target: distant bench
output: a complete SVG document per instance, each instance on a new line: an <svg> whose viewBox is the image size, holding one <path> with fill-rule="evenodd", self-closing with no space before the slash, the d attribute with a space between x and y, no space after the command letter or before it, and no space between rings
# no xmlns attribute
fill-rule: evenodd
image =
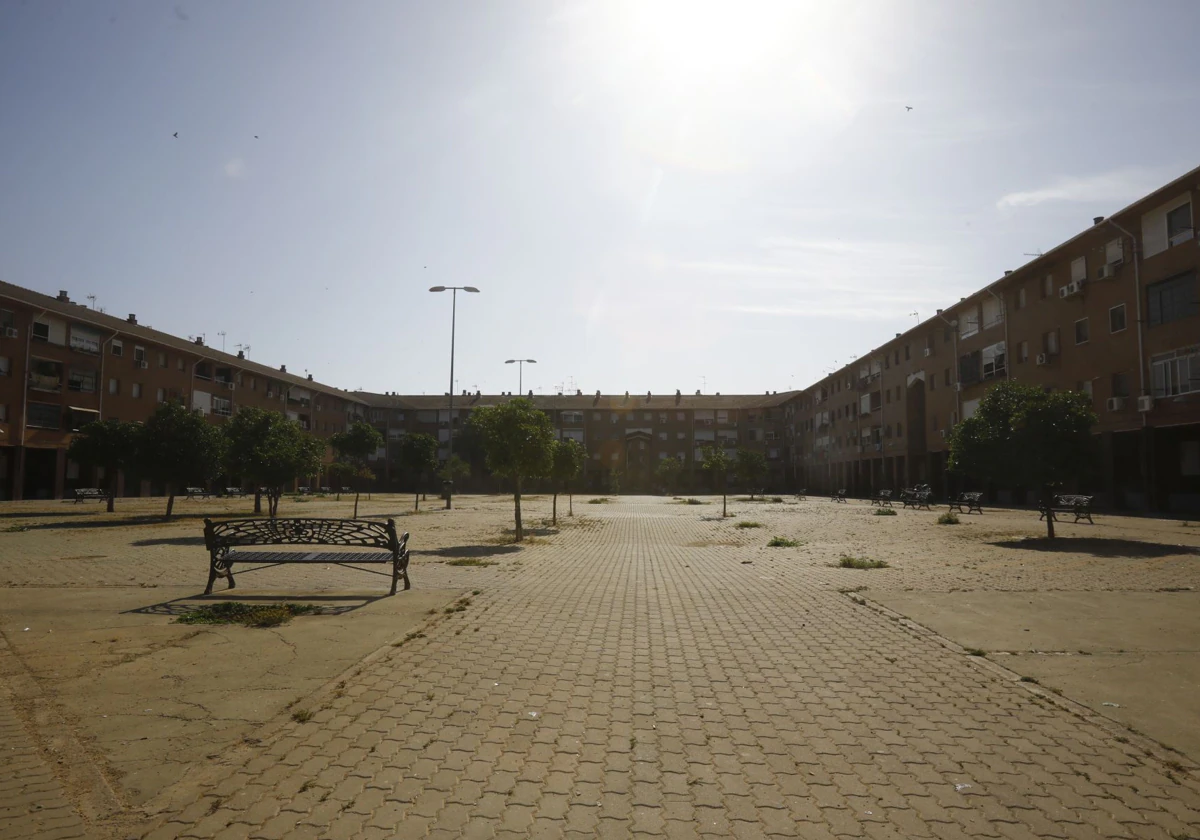
<svg viewBox="0 0 1200 840"><path fill-rule="evenodd" d="M796 497L797 501L802 501L807 499L807 492L806 488L796 491Z"/></svg>
<svg viewBox="0 0 1200 840"><path fill-rule="evenodd" d="M206 499L213 495L206 488L200 487L187 487L185 490L185 494L187 499L205 498Z"/></svg>
<svg viewBox="0 0 1200 840"><path fill-rule="evenodd" d="M916 487L903 490L900 497L904 508L911 507L915 509L919 509L924 508L931 511L931 504L933 497L932 489L925 485L919 485Z"/></svg>
<svg viewBox="0 0 1200 840"><path fill-rule="evenodd" d="M983 511L981 506L982 492L963 492L954 500L949 503L949 511L957 510L962 513L970 514L972 511L976 511L982 515Z"/></svg>
<svg viewBox="0 0 1200 840"><path fill-rule="evenodd" d="M226 487L224 490L224 495L228 497L242 497L248 494L246 492L242 487Z"/></svg>
<svg viewBox="0 0 1200 840"><path fill-rule="evenodd" d="M885 489L879 491L871 496L871 504L875 505L892 507L892 489Z"/></svg>
<svg viewBox="0 0 1200 840"><path fill-rule="evenodd" d="M1074 522L1078 523L1082 519L1086 519L1090 524L1094 524L1091 513L1091 509L1094 497L1086 495L1068 495L1054 495L1049 506L1044 502L1039 502L1040 520L1044 520L1048 516L1057 521L1057 513L1074 514Z"/></svg>
<svg viewBox="0 0 1200 840"><path fill-rule="evenodd" d="M86 500L108 501L108 491L97 488L78 488L73 491L74 495L75 503L80 503Z"/></svg>
<svg viewBox="0 0 1200 840"><path fill-rule="evenodd" d="M845 503L847 500L847 489L840 489L831 494L831 501Z"/></svg>
<svg viewBox="0 0 1200 840"><path fill-rule="evenodd" d="M392 566L390 596L396 593L398 581L403 578L405 591L411 588L408 572L409 555L407 531L398 539L393 519L388 519L385 523L365 520L343 519L260 518L214 522L206 517L204 531L205 545L210 554L210 569L205 594L211 594L216 577L225 576L231 589L235 587L233 564L259 564L266 566L285 564L314 563L335 565L386 564ZM241 551L243 547L272 546L277 545L306 545L375 548L370 552L317 552Z"/></svg>

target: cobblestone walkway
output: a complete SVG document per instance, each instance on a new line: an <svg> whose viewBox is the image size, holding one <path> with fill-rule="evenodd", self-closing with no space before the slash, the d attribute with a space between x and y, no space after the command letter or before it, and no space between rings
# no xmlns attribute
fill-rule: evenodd
<svg viewBox="0 0 1200 840"><path fill-rule="evenodd" d="M491 584L466 610L438 621L421 636L371 661L305 723L287 723L245 763L222 769L216 783L195 783L188 801L149 837L281 838L696 837L1120 837L1175 838L1200 836L1200 788L1192 776L1040 696L1021 684L833 590L826 578L754 560L732 545L696 546L696 514L661 504L616 506L594 513L602 527L560 534L553 544L526 549L522 569Z"/></svg>

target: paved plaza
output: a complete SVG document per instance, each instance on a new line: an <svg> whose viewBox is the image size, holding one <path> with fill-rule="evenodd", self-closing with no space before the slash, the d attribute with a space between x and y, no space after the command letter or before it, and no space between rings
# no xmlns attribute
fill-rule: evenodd
<svg viewBox="0 0 1200 840"><path fill-rule="evenodd" d="M624 497L602 505L575 498L575 516L519 548L502 544L512 500L500 496L462 498L459 509L405 516L398 526L412 532L414 590L340 615L301 617L280 632L337 620L352 629L388 602L436 589L445 608L424 610L321 679L205 748L203 756L149 799L130 794L119 772L121 744L98 738L104 724L57 700L56 668L10 619L23 602L59 590L106 590L146 606L202 588L206 568L197 519L94 528L110 515L47 503L10 506L3 522L28 524L28 530L0 534L0 744L0 837L288 838L767 837L1200 838L1200 759L1167 729L1142 736L1119 715L1126 709L1056 692L1052 676L1022 678L1021 650L970 650L938 632L937 613L911 622L896 598L969 594L979 612L988 593L1045 595L1090 597L1168 599L1183 626L1200 604L1200 530L1180 522L1098 516L1096 526L1061 524L1059 547L1021 541L1042 532L1035 513L989 511L957 526L938 526L929 511L878 517L867 503L731 501L731 518L720 518L720 502L693 506L657 497ZM292 566L239 578L239 597L263 590L303 594L385 587L351 570ZM349 515L346 502L314 501L300 511L286 500L280 515ZM364 516L401 515L412 497L381 497L363 505ZM127 634L174 628L168 614L135 613ZM835 568L843 555L885 560L888 569ZM1195 661L1198 641L1185 630L1170 653ZM549 499L526 501L530 521L549 515ZM1076 665L1106 650L1055 651ZM767 548L775 535L796 539L797 547ZM148 512L130 502L111 517ZM450 565L467 556L490 566Z"/></svg>

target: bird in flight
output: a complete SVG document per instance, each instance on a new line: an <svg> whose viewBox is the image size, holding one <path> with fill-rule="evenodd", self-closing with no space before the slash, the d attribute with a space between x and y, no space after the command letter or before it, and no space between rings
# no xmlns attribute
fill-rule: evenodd
<svg viewBox="0 0 1200 840"><path fill-rule="evenodd" d="M906 111L911 111L913 110L913 106L904 106L906 107Z"/></svg>
<svg viewBox="0 0 1200 840"><path fill-rule="evenodd" d="M254 139L259 139L259 137L258 135L254 135Z"/></svg>
<svg viewBox="0 0 1200 840"><path fill-rule="evenodd" d="M173 137L177 139L178 137L178 132L174 132L173 135Z"/></svg>

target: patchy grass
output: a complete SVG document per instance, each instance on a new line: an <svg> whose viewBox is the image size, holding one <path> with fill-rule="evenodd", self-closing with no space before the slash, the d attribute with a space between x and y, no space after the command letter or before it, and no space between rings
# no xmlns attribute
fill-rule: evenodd
<svg viewBox="0 0 1200 840"><path fill-rule="evenodd" d="M414 631L406 634L402 639L392 643L391 647L401 647L411 641L422 638L425 638L426 634L418 631Z"/></svg>
<svg viewBox="0 0 1200 840"><path fill-rule="evenodd" d="M896 516L897 512L895 509L887 507L879 507L874 512L874 516Z"/></svg>
<svg viewBox="0 0 1200 840"><path fill-rule="evenodd" d="M802 545L802 542L793 539L780 536L775 536L766 544L770 547L798 547Z"/></svg>
<svg viewBox="0 0 1200 840"><path fill-rule="evenodd" d="M735 527L741 529L748 529L764 527L762 523L755 521L744 521L736 523Z"/></svg>
<svg viewBox="0 0 1200 840"><path fill-rule="evenodd" d="M450 614L464 612L473 603L469 597L462 597L455 602L451 606L447 607L443 610L443 614Z"/></svg>
<svg viewBox="0 0 1200 840"><path fill-rule="evenodd" d="M1039 683L1038 679L1030 676L1023 676L1019 678L1021 682L1036 684Z"/></svg>
<svg viewBox="0 0 1200 840"><path fill-rule="evenodd" d="M958 516L955 512L950 511L940 515L937 520L937 524L944 525L955 525L960 524L960 520Z"/></svg>
<svg viewBox="0 0 1200 840"><path fill-rule="evenodd" d="M841 594L854 594L866 591L868 587L864 586L858 586L850 588L839 588L837 591Z"/></svg>
<svg viewBox="0 0 1200 840"><path fill-rule="evenodd" d="M3 528L4 532L12 533L17 532L24 532L30 530L30 525L23 523L16 523Z"/></svg>
<svg viewBox="0 0 1200 840"><path fill-rule="evenodd" d="M987 652L982 649L976 648L966 648L965 650L968 655L978 657L987 657Z"/></svg>
<svg viewBox="0 0 1200 840"><path fill-rule="evenodd" d="M461 567L484 567L498 565L497 561L493 561L472 557L460 558L446 561L446 565Z"/></svg>
<svg viewBox="0 0 1200 840"><path fill-rule="evenodd" d="M710 503L694 498L685 498L678 501L679 504L688 505L705 505Z"/></svg>
<svg viewBox="0 0 1200 840"><path fill-rule="evenodd" d="M319 613L319 607L308 604L291 604L287 603L255 605L250 605L237 602L224 602L201 606L178 617L175 622L184 624L221 625L240 624L247 627L263 628L280 626L289 622L294 616Z"/></svg>
<svg viewBox="0 0 1200 840"><path fill-rule="evenodd" d="M312 712L307 709L299 709L292 712L291 718L294 722L301 723L305 723L311 720L313 716Z"/></svg>
<svg viewBox="0 0 1200 840"><path fill-rule="evenodd" d="M881 560L875 560L864 557L856 557L848 555L843 555L839 560L837 565L841 568L862 569L875 569L886 568L890 565L885 561Z"/></svg>
<svg viewBox="0 0 1200 840"><path fill-rule="evenodd" d="M606 497L600 497L587 500L587 504L608 504L612 503L612 500Z"/></svg>

